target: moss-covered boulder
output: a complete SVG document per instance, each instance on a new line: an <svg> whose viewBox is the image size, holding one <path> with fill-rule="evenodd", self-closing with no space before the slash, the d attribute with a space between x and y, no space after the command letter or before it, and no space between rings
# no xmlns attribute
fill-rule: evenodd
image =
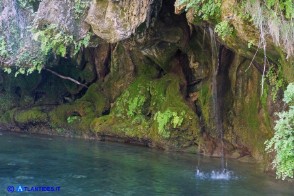
<svg viewBox="0 0 294 196"><path fill-rule="evenodd" d="M86 93L82 98L75 101L71 103L61 105L55 108L49 112L50 121L50 125L54 128L58 128L71 129L77 130L79 132L86 132L90 129L90 125L93 119L100 116L105 112L109 110L110 105L109 101L104 94L104 93L99 85L95 83L90 86Z"/></svg>
<svg viewBox="0 0 294 196"><path fill-rule="evenodd" d="M14 119L17 124L25 125L29 125L31 126L37 124L43 123L44 124L48 123L48 115L40 108L34 107L36 108L26 109L28 110L15 111L14 115Z"/></svg>
<svg viewBox="0 0 294 196"><path fill-rule="evenodd" d="M152 145L159 146L165 148L171 148L178 149L188 147L196 144L199 138L199 124L196 115L192 109L188 106L180 92L179 79L175 74L169 74L159 79L151 80L145 77L138 77L116 101L109 115L98 118L94 120L90 128L99 135L109 135L126 138L136 138L140 140L145 140L152 141Z"/></svg>

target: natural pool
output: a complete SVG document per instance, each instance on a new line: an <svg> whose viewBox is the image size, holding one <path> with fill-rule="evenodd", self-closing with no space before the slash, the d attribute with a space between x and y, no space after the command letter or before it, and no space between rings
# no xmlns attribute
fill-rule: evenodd
<svg viewBox="0 0 294 196"><path fill-rule="evenodd" d="M169 153L141 147L113 143L51 137L21 134L12 134L5 132L0 132L0 195L12 195L7 190L8 186L13 186L15 196L24 194L16 191L19 186L23 187L60 187L60 191L47 193L26 192L26 195L140 195L248 195L294 195L293 183L278 181L264 174L258 165L229 160L228 167L233 172L228 179L218 179L212 177L212 170L220 169L220 159L200 158L195 155L175 153ZM200 169L197 174L197 165Z"/></svg>

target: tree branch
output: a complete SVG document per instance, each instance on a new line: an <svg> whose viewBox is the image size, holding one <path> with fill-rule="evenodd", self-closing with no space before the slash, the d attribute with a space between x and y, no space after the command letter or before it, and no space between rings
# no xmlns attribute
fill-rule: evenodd
<svg viewBox="0 0 294 196"><path fill-rule="evenodd" d="M76 80L70 77L65 76L58 74L58 73L47 68L45 68L43 69L57 76L62 79L68 80L78 85L82 86L86 88L88 88L88 86L87 86L84 84L83 84Z"/></svg>

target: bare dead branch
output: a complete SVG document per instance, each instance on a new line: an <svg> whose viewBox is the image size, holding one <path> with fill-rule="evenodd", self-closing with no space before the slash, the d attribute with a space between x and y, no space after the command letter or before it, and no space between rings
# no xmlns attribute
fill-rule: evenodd
<svg viewBox="0 0 294 196"><path fill-rule="evenodd" d="M86 88L88 88L88 86L87 86L84 84L83 84L76 80L70 77L64 76L58 73L47 68L45 68L43 69L57 76L62 79L71 81L72 82L78 85L82 86Z"/></svg>

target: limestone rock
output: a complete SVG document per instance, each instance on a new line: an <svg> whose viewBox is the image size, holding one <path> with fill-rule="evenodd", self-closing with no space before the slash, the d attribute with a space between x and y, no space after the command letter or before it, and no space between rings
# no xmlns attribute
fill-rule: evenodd
<svg viewBox="0 0 294 196"><path fill-rule="evenodd" d="M31 56L33 58L37 56L39 48L37 43L32 40L31 33L27 27L31 25L33 20L33 16L30 8L24 8L20 7L16 0L4 0L0 2L0 35L1 49L0 58L1 66L5 66L22 65L28 66L28 62L27 56Z"/></svg>
<svg viewBox="0 0 294 196"><path fill-rule="evenodd" d="M90 24L95 34L109 42L114 43L125 39L130 37L141 24L146 22L147 27L148 26L153 14L156 14L161 6L161 1L155 0L138 0L140 1L132 0L120 0L116 1L110 0L104 0L96 1L98 0L93 0L89 10L86 22Z"/></svg>
<svg viewBox="0 0 294 196"><path fill-rule="evenodd" d="M70 34L75 36L77 38L81 38L85 36L89 29L89 25L84 22L86 15L86 8L89 6L90 0L84 0L79 4L83 7L77 9L76 4L73 0L68 1L50 0L43 0L40 4L34 20L34 24L39 28L42 28L47 25L54 24L64 31Z"/></svg>

